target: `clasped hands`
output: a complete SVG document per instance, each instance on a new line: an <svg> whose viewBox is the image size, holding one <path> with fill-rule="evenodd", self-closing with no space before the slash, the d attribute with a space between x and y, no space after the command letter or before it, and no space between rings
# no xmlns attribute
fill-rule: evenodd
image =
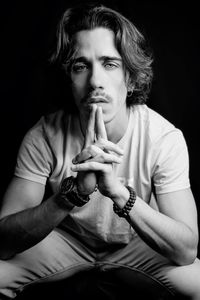
<svg viewBox="0 0 200 300"><path fill-rule="evenodd" d="M77 177L78 190L84 194L91 194L95 189L97 185L100 192L105 196L112 198L116 196L118 187L118 180L116 176L114 168L114 164L121 164L123 155L123 150L117 145L107 140L107 135L103 119L102 108L97 106L98 105L93 105L91 109L90 115L87 126L85 136L84 145L82 150L79 154L74 157L72 161L73 165L71 168L73 172L78 172Z"/></svg>

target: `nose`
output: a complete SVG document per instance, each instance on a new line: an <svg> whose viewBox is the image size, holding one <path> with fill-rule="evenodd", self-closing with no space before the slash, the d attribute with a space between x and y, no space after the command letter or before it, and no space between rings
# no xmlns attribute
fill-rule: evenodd
<svg viewBox="0 0 200 300"><path fill-rule="evenodd" d="M94 89L99 88L103 88L103 73L100 67L96 65L92 66L89 79L89 83L90 87L92 87Z"/></svg>

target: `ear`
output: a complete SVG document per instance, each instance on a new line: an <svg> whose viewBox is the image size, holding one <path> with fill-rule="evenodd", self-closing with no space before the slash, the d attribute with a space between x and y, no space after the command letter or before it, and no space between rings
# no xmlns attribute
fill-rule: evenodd
<svg viewBox="0 0 200 300"><path fill-rule="evenodd" d="M135 87L135 85L133 84L129 84L127 88L128 93L129 92L133 92L133 91Z"/></svg>
<svg viewBox="0 0 200 300"><path fill-rule="evenodd" d="M127 87L127 93L132 95L133 91L134 91L135 85L134 83L129 83Z"/></svg>
<svg viewBox="0 0 200 300"><path fill-rule="evenodd" d="M129 92L133 92L133 91L135 87L135 83L133 79L128 72L127 74L126 72L126 79L127 91Z"/></svg>

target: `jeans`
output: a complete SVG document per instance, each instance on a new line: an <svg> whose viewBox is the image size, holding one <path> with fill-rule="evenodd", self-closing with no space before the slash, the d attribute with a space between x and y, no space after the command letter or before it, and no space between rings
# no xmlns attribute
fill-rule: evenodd
<svg viewBox="0 0 200 300"><path fill-rule="evenodd" d="M108 245L101 249L94 249L85 244L74 236L60 229L54 229L48 236L35 246L21 253L6 261L0 261L0 300L15 298L23 289L32 284L44 282L58 281L69 277L79 272L97 268L101 270L110 270L123 267L140 272L164 286L173 294L177 292L187 295L191 295L198 290L200 296L200 281L199 277L200 271L200 263L198 259L192 264L188 266L178 266L153 250L136 234L128 245Z"/></svg>

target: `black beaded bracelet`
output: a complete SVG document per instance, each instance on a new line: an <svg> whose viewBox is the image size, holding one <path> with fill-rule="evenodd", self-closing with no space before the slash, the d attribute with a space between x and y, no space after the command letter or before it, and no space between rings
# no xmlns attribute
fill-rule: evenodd
<svg viewBox="0 0 200 300"><path fill-rule="evenodd" d="M113 209L116 214L120 217L128 218L126 217L128 217L130 212L134 205L136 200L136 194L132 187L127 186L125 187L129 190L130 196L127 202L123 208L121 210L114 202L113 207Z"/></svg>

